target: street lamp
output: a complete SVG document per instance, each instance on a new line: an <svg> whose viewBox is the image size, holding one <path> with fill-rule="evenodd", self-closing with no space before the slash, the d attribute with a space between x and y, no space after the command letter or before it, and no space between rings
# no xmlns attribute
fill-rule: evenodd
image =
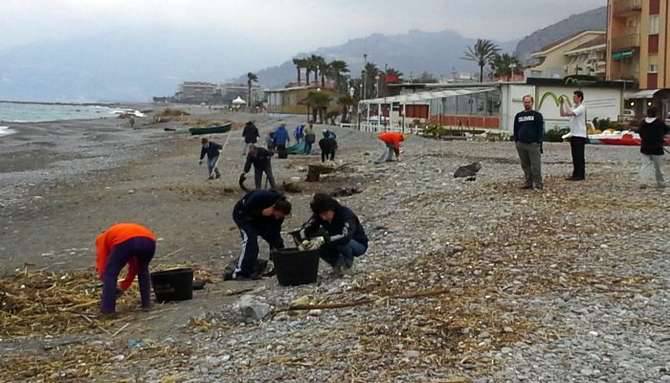
<svg viewBox="0 0 670 383"><path fill-rule="evenodd" d="M510 74L510 78L509 76L508 81L512 81L511 80L514 74L516 67L517 69L517 64L515 63L511 63L510 65L509 63Z"/></svg>

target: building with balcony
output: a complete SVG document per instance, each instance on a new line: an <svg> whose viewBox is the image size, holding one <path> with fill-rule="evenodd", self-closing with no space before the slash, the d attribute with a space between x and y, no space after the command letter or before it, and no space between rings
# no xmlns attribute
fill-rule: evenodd
<svg viewBox="0 0 670 383"><path fill-rule="evenodd" d="M604 79L606 72L606 31L582 31L553 43L532 54L531 59L535 62L525 72L526 77L533 78L551 78L560 79L574 75L590 75Z"/></svg>
<svg viewBox="0 0 670 383"><path fill-rule="evenodd" d="M670 111L670 20L669 16L670 8L670 0L608 0L607 63L607 80L633 80L637 82L641 91L631 96L629 106L634 108L637 114L644 114L648 106L655 103L666 116Z"/></svg>

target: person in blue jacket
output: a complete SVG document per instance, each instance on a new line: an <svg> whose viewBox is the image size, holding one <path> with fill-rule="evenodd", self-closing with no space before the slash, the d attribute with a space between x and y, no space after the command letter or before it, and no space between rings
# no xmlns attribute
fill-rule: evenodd
<svg viewBox="0 0 670 383"><path fill-rule="evenodd" d="M278 151L286 148L286 147L290 141L290 137L288 132L286 129L285 124L281 124L275 131L273 137L273 143Z"/></svg>
<svg viewBox="0 0 670 383"><path fill-rule="evenodd" d="M354 258L364 255L368 248L368 238L359 219L352 210L342 205L334 198L326 194L316 193L310 205L313 215L302 227L299 233L299 239L315 239L323 243L320 249L320 257L333 267L335 275L341 275L343 271L349 270L353 265Z"/></svg>

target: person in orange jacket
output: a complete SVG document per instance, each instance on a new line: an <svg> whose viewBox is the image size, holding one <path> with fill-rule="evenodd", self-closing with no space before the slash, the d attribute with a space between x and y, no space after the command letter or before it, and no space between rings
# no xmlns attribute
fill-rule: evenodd
<svg viewBox="0 0 670 383"><path fill-rule="evenodd" d="M385 151L379 159L374 163L388 162L393 161L393 157L395 153L396 160L399 160L400 152L400 145L405 139L404 135L399 132L383 132L378 135L379 140L380 140L384 143L386 147Z"/></svg>
<svg viewBox="0 0 670 383"><path fill-rule="evenodd" d="M142 308L149 308L151 304L150 294L151 288L149 265L154 255L156 246L156 236L151 230L138 224L130 223L119 223L112 226L96 237L96 268L99 278L103 283L103 287L101 303L101 313L110 314L115 312L117 296L117 279L122 269L128 264L128 269L125 279L120 282L121 291L125 291L131 286L134 279L138 276Z"/></svg>

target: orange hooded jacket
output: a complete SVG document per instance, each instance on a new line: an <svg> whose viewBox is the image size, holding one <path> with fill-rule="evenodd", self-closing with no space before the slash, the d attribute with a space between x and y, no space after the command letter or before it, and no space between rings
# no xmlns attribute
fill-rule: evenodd
<svg viewBox="0 0 670 383"><path fill-rule="evenodd" d="M392 146L397 149L401 148L400 147L400 143L404 141L404 136L402 133L396 132L383 132L378 135L379 139L385 143Z"/></svg>
<svg viewBox="0 0 670 383"><path fill-rule="evenodd" d="M106 267L109 254L113 251L114 246L118 245L132 238L141 237L156 240L155 234L147 228L138 224L130 223L120 223L112 226L96 237L96 269L99 277L102 281ZM125 291L131 286L134 279L139 269L136 257L131 257L128 264L128 271L124 280L120 282L120 287Z"/></svg>

